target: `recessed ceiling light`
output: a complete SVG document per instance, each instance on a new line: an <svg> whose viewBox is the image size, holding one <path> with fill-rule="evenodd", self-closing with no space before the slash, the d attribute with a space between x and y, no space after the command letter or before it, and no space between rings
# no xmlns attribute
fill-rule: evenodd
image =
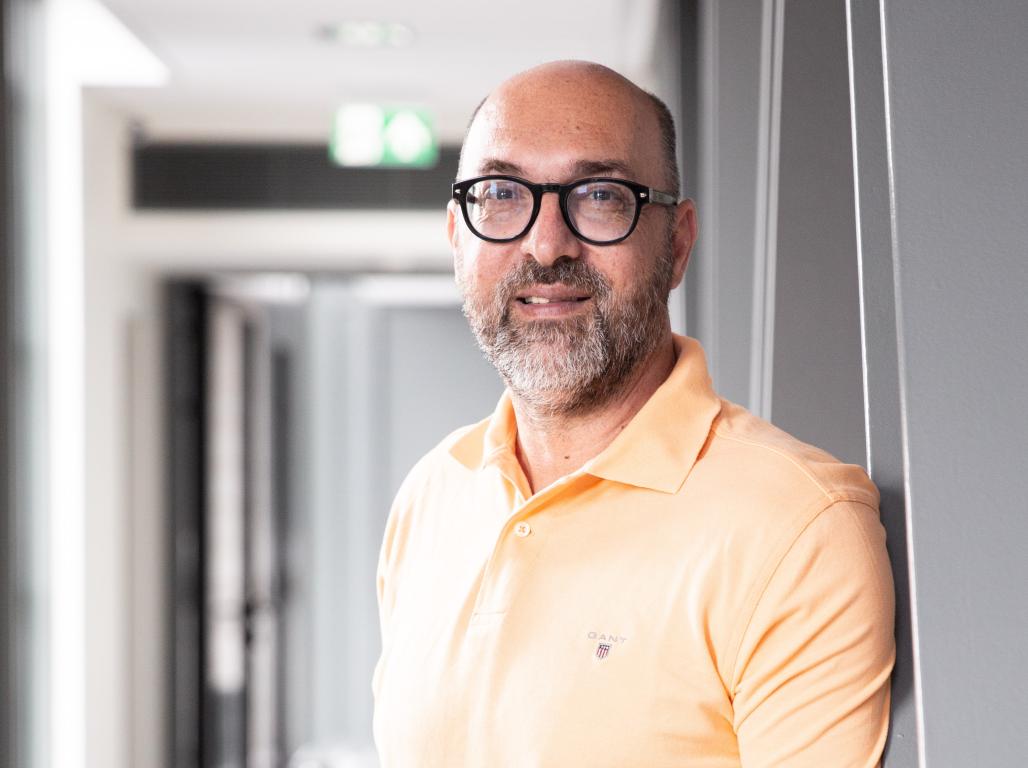
<svg viewBox="0 0 1028 768"><path fill-rule="evenodd" d="M415 37L413 29L408 25L396 22L388 22L368 20L353 20L332 24L321 25L316 31L316 36L321 39L348 47L368 49L375 48L403 48L412 45Z"/></svg>

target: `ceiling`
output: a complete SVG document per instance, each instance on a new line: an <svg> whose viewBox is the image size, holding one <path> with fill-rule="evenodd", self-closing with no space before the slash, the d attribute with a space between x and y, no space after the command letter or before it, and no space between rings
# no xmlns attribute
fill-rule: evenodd
<svg viewBox="0 0 1028 768"><path fill-rule="evenodd" d="M655 45L659 0L519 0L516 11L497 3L342 0L103 0L104 4L169 67L170 79L164 87L104 89L106 99L127 113L148 136L161 139L285 141L325 141L335 108L344 102L367 101L391 105L426 106L434 112L440 141L458 142L473 107L497 82L524 68L552 59L585 58L609 65L645 87L658 91ZM400 23L412 32L409 46L377 49L345 47L318 34L326 25L365 20Z"/></svg>

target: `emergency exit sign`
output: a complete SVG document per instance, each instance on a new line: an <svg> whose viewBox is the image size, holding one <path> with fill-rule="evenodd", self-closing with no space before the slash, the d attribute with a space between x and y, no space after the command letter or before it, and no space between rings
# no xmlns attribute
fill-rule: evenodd
<svg viewBox="0 0 1028 768"><path fill-rule="evenodd" d="M338 165L354 167L430 167L436 164L439 152L431 115L426 109L402 107L385 107L369 104L352 104L341 107L336 113L329 147L331 159Z"/></svg>

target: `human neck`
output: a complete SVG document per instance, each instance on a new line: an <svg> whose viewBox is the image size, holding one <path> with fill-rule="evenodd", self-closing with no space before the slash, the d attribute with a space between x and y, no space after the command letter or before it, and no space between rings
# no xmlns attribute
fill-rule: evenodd
<svg viewBox="0 0 1028 768"><path fill-rule="evenodd" d="M529 403L513 394L512 399L517 425L517 455L532 493L549 485L557 479L577 469L604 450L632 419L669 375L675 363L674 346L669 332L647 357L641 360L618 394L599 407L584 413L555 414L534 409Z"/></svg>

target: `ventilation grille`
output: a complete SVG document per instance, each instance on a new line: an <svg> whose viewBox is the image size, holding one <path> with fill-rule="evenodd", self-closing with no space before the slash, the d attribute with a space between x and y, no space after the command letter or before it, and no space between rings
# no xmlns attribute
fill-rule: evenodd
<svg viewBox="0 0 1028 768"><path fill-rule="evenodd" d="M139 209L360 209L442 209L449 199L449 188L455 177L459 151L456 147L441 147L438 165L428 169L364 168L342 168L330 162L327 147L323 145L168 143L145 142L133 149L133 205Z"/></svg>

